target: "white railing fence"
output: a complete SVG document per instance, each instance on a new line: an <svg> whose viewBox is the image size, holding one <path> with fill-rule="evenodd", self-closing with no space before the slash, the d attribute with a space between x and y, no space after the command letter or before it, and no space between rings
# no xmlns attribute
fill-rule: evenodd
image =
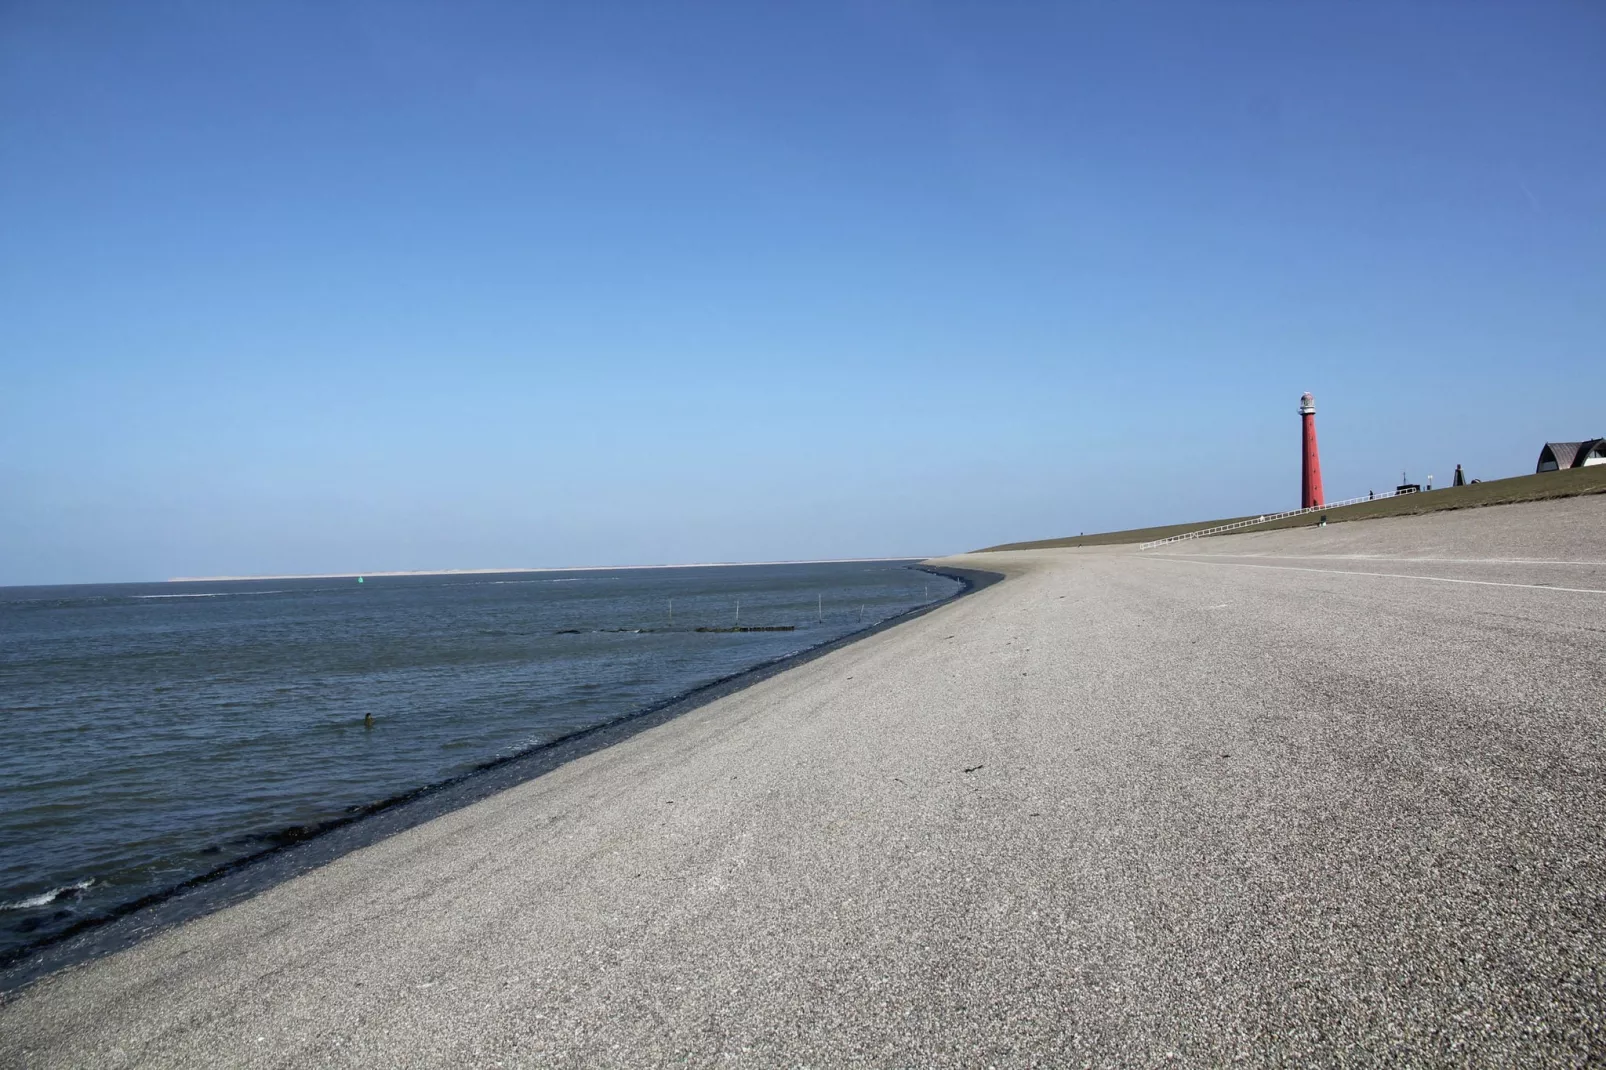
<svg viewBox="0 0 1606 1070"><path fill-rule="evenodd" d="M1396 496L1397 492L1392 491L1381 494L1375 494L1332 502L1328 502L1320 506L1267 514L1230 523L1184 533L1140 544L1138 550L1146 550L1187 540L1232 532L1286 518L1310 513L1321 512L1370 501L1386 499Z"/></svg>

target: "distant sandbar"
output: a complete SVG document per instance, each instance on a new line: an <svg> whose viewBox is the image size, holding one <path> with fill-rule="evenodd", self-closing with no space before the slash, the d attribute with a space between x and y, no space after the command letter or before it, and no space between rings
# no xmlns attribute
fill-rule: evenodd
<svg viewBox="0 0 1606 1070"><path fill-rule="evenodd" d="M920 554L906 557L881 557L846 559L820 559L754 562L716 562L649 565L492 568L385 571L312 574L232 575L169 578L168 583L267 580L340 579L363 578L540 573L551 573L585 571L611 571L676 568L732 567L766 565L861 563L889 561L922 560Z"/></svg>

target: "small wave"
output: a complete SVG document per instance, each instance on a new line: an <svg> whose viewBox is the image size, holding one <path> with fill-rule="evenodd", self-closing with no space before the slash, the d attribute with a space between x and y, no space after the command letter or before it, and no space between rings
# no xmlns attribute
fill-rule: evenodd
<svg viewBox="0 0 1606 1070"><path fill-rule="evenodd" d="M510 585L585 582L598 577L561 577L559 578L544 578L509 580L494 580L462 585ZM616 577L599 577L603 579L611 579Z"/></svg>
<svg viewBox="0 0 1606 1070"><path fill-rule="evenodd" d="M133 595L128 597L139 599L178 599L220 597L241 596L256 596L283 593L292 593L287 589L275 589L260 591L239 591L169 594L155 594Z"/></svg>
<svg viewBox="0 0 1606 1070"><path fill-rule="evenodd" d="M90 878L21 900L6 904L0 904L0 910L16 910L29 909L46 906L60 899L76 897L96 883Z"/></svg>
<svg viewBox="0 0 1606 1070"><path fill-rule="evenodd" d="M0 608L11 609L43 609L72 608L95 605L104 605L116 600L115 596L101 596L97 597L73 598L45 598L0 600Z"/></svg>

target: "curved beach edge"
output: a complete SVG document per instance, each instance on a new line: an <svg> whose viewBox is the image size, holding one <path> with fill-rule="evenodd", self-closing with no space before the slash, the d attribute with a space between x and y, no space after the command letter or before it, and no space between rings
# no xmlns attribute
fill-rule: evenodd
<svg viewBox="0 0 1606 1070"><path fill-rule="evenodd" d="M948 563L958 557L927 560L907 567L959 581L961 588L946 598L907 611L870 626L701 685L644 708L491 761L452 778L381 800L318 824L273 833L273 846L85 920L64 931L0 957L0 1001L7 1001L27 986L52 974L114 954L159 933L223 909L358 850L509 789L767 679L933 611L1002 580L1014 570L992 571Z"/></svg>

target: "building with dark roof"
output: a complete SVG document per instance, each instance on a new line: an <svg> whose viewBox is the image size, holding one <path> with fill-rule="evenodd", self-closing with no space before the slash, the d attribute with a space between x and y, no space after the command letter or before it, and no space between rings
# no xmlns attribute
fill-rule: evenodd
<svg viewBox="0 0 1606 1070"><path fill-rule="evenodd" d="M1543 445L1535 472L1543 472L1582 467L1606 463L1606 439L1597 438L1578 442L1551 442Z"/></svg>

